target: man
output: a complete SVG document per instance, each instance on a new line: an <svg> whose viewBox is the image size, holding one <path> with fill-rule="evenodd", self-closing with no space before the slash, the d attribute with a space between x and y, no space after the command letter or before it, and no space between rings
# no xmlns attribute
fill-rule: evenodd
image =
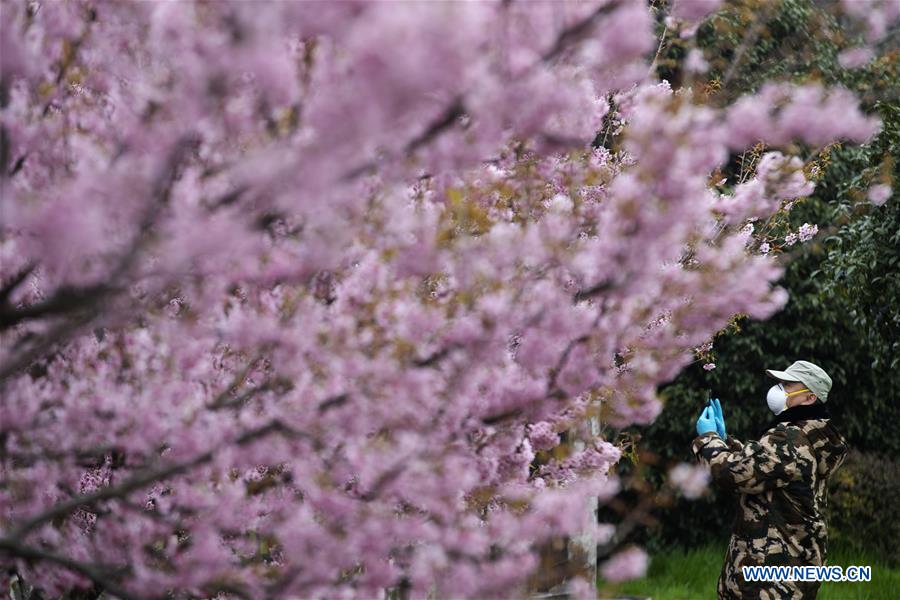
<svg viewBox="0 0 900 600"><path fill-rule="evenodd" d="M739 507L724 564L718 581L717 590L719 599L803 600L816 598L820 582L746 581L740 567L752 565L825 565L827 533L824 516L828 480L847 457L848 447L845 440L830 423L826 403L833 382L823 369L807 361L796 361L784 371L766 370L767 374L779 382L768 391L767 403L776 416L761 440L744 444L727 435L719 399L712 400L697 421L697 436L691 444L696 458L709 466L713 480L720 486L739 493Z"/></svg>

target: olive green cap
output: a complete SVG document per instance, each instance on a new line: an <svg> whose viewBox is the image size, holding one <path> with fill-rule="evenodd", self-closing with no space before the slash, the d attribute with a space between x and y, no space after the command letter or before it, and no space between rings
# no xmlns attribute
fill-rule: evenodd
<svg viewBox="0 0 900 600"><path fill-rule="evenodd" d="M822 402L826 402L828 394L832 386L832 380L828 374L820 367L808 361L798 360L793 363L790 367L783 371L767 369L766 374L772 377L783 381L803 383L806 387L816 395Z"/></svg>

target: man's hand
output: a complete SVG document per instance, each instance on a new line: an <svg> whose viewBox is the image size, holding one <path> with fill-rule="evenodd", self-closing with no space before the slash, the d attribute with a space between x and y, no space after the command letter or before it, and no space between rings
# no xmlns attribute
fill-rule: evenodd
<svg viewBox="0 0 900 600"><path fill-rule="evenodd" d="M697 421L696 426L697 435L702 435L709 432L716 432L717 430L714 408L709 404L703 411Z"/></svg>
<svg viewBox="0 0 900 600"><path fill-rule="evenodd" d="M712 400L711 404L714 410L714 415L717 433L723 440L727 439L724 417L719 399L716 398Z"/></svg>

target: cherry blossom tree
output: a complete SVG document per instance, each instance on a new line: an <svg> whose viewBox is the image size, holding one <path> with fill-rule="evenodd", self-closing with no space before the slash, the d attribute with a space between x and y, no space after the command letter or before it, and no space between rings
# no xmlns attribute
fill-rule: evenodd
<svg viewBox="0 0 900 600"><path fill-rule="evenodd" d="M582 530L585 507L616 495L619 447L584 426L592 417L613 428L652 422L662 408L656 395L736 313L764 319L785 304L785 293L773 285L781 270L745 226L813 190L803 169L806 152L838 139L863 141L878 131L847 90L775 82L724 107L652 78L656 14L638 1L429 3L149 2L3 0L0 94L0 336L0 558L5 569L51 594L94 585L118 596L374 596L389 587L420 596L499 596L522 584L537 565L537 544ZM724 186L711 174L760 140L769 146L746 181ZM630 546L603 567L612 579L633 576L646 567L646 554ZM666 25L691 27L720 3L681 1ZM582 435L582 446L560 450L562 430ZM602 542L614 539L616 524L597 524L593 534ZM695 494L698 476L678 471ZM572 590L589 594L594 582L579 582Z"/></svg>

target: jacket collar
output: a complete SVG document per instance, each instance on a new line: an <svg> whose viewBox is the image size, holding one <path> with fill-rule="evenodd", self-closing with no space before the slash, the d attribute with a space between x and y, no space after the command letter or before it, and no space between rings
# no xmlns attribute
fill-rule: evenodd
<svg viewBox="0 0 900 600"><path fill-rule="evenodd" d="M783 411L773 419L769 427L775 427L778 423L820 419L830 419L831 416L825 403L817 404L794 406Z"/></svg>

